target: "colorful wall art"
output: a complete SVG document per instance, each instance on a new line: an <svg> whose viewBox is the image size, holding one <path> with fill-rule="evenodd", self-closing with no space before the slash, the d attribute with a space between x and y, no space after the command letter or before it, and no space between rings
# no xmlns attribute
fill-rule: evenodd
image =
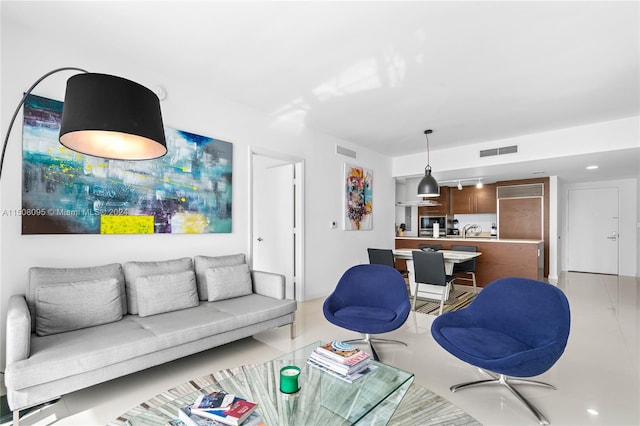
<svg viewBox="0 0 640 426"><path fill-rule="evenodd" d="M31 94L25 101L23 135L22 234L104 234L187 233L230 233L232 229L232 179L233 147L231 143L170 128L165 129L168 154L160 159L144 161L107 160L80 154L59 144L58 137L63 103Z"/></svg>
<svg viewBox="0 0 640 426"><path fill-rule="evenodd" d="M345 170L344 174L345 178L345 230L372 230L372 217L373 213L372 206L373 182L373 171L361 167L345 164Z"/></svg>

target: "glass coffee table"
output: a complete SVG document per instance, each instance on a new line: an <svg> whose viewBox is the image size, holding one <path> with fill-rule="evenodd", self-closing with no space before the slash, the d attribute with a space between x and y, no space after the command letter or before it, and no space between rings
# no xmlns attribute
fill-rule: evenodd
<svg viewBox="0 0 640 426"><path fill-rule="evenodd" d="M133 426L152 425L164 425L170 420L178 417L178 409L193 403L198 394L222 390L258 403L257 410L267 426L284 425L348 425L357 423L364 425L386 425L414 380L413 374L376 361L371 361L375 369L353 383L347 383L307 364L307 360L312 351L323 342L316 342L263 364L244 368L232 376L204 386L197 390L175 395L175 399L151 406L129 418L126 423ZM301 369L301 374L299 379L300 389L297 393L288 395L279 392L279 377L281 367L295 365Z"/></svg>

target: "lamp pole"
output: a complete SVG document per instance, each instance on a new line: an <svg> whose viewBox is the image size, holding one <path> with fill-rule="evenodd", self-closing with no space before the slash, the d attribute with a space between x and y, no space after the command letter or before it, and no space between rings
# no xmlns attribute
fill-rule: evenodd
<svg viewBox="0 0 640 426"><path fill-rule="evenodd" d="M75 67L62 67L48 72L39 78L25 93L15 110L12 117L7 130L3 145L2 153L0 159L0 179L1 179L6 150L11 131L16 118L21 108L24 104L27 98L32 92L35 87L41 82L48 77L53 74L64 71L78 71L84 73L88 73L88 71L84 69Z"/></svg>

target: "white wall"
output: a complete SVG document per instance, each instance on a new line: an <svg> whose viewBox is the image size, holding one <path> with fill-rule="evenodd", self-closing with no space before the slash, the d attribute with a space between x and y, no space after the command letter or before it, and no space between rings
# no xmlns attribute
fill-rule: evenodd
<svg viewBox="0 0 640 426"><path fill-rule="evenodd" d="M430 151L430 163L437 166L434 176L439 179L438 173L451 170L458 170L544 159L617 150L638 148L638 130L640 126L640 116L627 118L526 135L505 139L488 141L476 144ZM393 157L392 174L395 177L420 176L424 174L425 153ZM518 153L502 156L478 157L478 152L482 150L511 145L518 145Z"/></svg>
<svg viewBox="0 0 640 426"><path fill-rule="evenodd" d="M151 69L145 66L143 56L136 63L113 56L107 52L78 50L73 44L52 40L52 35L15 27L12 23L1 21L1 120L3 137L11 115L23 92L45 72L64 66L77 66L93 71L125 77L149 87L160 83L169 95L161 104L165 125L176 128L232 142L234 147L233 182L233 232L229 234L177 235L21 235L21 222L18 216L0 216L0 261L1 363L4 370L6 309L10 295L25 292L28 267L34 266L72 267L96 265L133 260L159 260L199 254L212 255L248 252L248 153L250 145L306 159L305 218L306 283L305 294L307 299L326 296L334 287L341 274L351 265L367 262L366 247L371 246L392 247L394 235L394 181L391 177L391 160L347 142L323 135L296 123L283 121L219 97L207 91L207 86L190 80L187 67L183 76L164 75L161 69ZM343 165L345 161L372 169L374 173L373 231L342 231L342 187ZM0 186L0 212L21 209L21 135L22 119L19 115L11 135ZM73 74L56 74L37 87L34 93L56 99L63 99L66 79ZM357 160L335 154L336 143L357 152ZM339 224L338 229L329 229L329 222L335 219Z"/></svg>

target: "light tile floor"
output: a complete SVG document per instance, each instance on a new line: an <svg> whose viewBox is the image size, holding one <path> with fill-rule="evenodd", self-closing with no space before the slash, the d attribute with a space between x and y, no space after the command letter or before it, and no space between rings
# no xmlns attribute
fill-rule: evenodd
<svg viewBox="0 0 640 426"><path fill-rule="evenodd" d="M572 312L572 328L568 345L563 356L553 368L538 378L556 385L558 391L522 386L521 391L546 415L553 425L640 425L640 278L573 273L562 274L559 285L568 295ZM68 395L54 405L32 414L21 421L21 425L103 425L135 405L152 397L159 392L206 373L244 364L259 363L317 340L348 339L357 335L338 328L326 322L321 311L322 299L299 303L296 325L297 337L290 341L288 326L236 342ZM482 373L453 357L440 348L431 337L430 328L434 316L412 313L405 325L390 336L408 343L408 348L392 345L379 346L383 362L415 372L415 382L443 396L486 425L537 425L534 417L506 391L498 388L479 388L451 393L448 386L478 378Z"/></svg>

